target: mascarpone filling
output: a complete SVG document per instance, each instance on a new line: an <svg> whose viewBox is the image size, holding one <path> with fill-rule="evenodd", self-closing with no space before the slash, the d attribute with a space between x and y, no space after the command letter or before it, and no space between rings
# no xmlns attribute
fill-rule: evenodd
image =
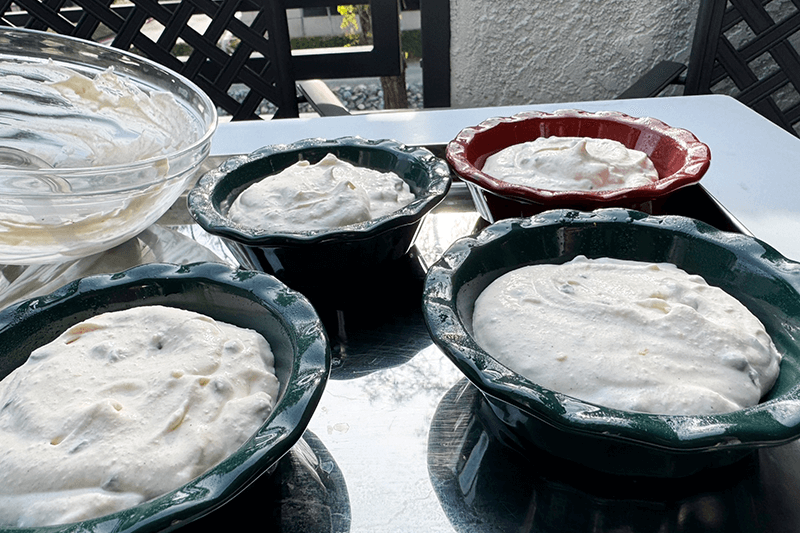
<svg viewBox="0 0 800 533"><path fill-rule="evenodd" d="M707 284L702 278L665 263L654 264L605 258L593 260L580 256L567 263L530 265L507 273L490 284L475 301L473 320L474 337L480 346L505 366L543 387L610 408L660 414L697 415L723 413L755 405L777 380L781 356L761 323L744 305L721 289Z"/></svg>
<svg viewBox="0 0 800 533"><path fill-rule="evenodd" d="M231 206L228 215L233 222L250 228L267 231L296 231L334 228L371 220L395 212L416 199L407 183L396 174L352 165L348 162L340 160L333 154L327 154L319 163L313 164L303 160L249 187L238 196Z"/></svg>
<svg viewBox="0 0 800 533"><path fill-rule="evenodd" d="M482 169L484 173L502 181L547 190L601 191L642 186L657 181L659 176L652 162L644 152L633 150L614 140L598 138L560 137L541 137L531 141L510 146L487 158Z"/></svg>
<svg viewBox="0 0 800 533"><path fill-rule="evenodd" d="M56 524L87 519L130 507L177 488L221 462L251 437L271 413L280 387L273 368L273 355L266 340L254 331L240 328L188 311L155 305L99 315L71 327L55 340L33 351L27 362L0 381L0 525L23 527Z"/></svg>

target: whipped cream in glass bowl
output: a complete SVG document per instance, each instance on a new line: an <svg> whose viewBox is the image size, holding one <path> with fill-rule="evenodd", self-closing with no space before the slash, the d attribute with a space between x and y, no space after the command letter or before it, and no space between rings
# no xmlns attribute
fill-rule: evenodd
<svg viewBox="0 0 800 533"><path fill-rule="evenodd" d="M215 105L197 86L180 75L142 57L88 41L55 34L0 27L0 150L0 264L20 265L63 262L107 250L138 234L162 215L185 190L208 153L217 118Z"/></svg>
<svg viewBox="0 0 800 533"><path fill-rule="evenodd" d="M702 222L682 216L655 216L618 207L592 211L552 210L527 218L512 218L496 222L474 236L459 239L427 273L423 295L423 315L433 340L479 390L492 417L489 422L503 442L524 452L530 445L596 470L621 475L657 477L685 477L703 469L729 465L753 453L758 447L779 445L800 437L800 318L800 265L783 257L770 246L750 236L720 231ZM525 370L490 354L493 342L508 346L516 341L502 335L484 347L479 341L487 320L508 321L510 313L479 317L477 300L492 283L521 268L563 266L574 260L576 268L601 258L635 263L637 269L661 269L672 277L675 267L690 274L687 282L668 281L641 293L617 279L614 292L632 297L619 303L605 288L590 298L592 273L554 277L545 294L529 294L524 282L509 288L520 296L508 306L535 307L549 300L556 310L515 329L527 328L536 341L528 341L517 331L517 347L531 357L551 358L549 365L564 371L558 380L574 374L574 390L547 380L541 368L523 376ZM746 383L748 402L698 413L697 406L671 412L654 397L631 397L605 388L628 386L635 364L644 379L658 381L671 365L707 382L725 373ZM727 312L729 304L717 303L708 308L707 294L720 289L735 299L759 320L730 335L707 323L704 313L727 320L739 311ZM685 342L703 350L721 366L715 371L689 359L671 360L672 347L662 351L668 332L676 343ZM613 328L629 324L629 329L666 328L651 339L620 333L605 338L604 320L614 320ZM626 352L603 368L601 346ZM678 404L692 391L677 388L660 396ZM733 349L737 337L744 340L745 350L755 349L752 359ZM571 365L582 357L592 359L587 369L577 373ZM584 399L581 394L594 391L601 394ZM576 313L574 321L558 313ZM624 396L622 403L612 402L612 396ZM765 332L774 344L775 352L770 347ZM557 350L573 345L572 351ZM773 378L779 360L780 372Z"/></svg>
<svg viewBox="0 0 800 533"><path fill-rule="evenodd" d="M616 111L589 112L578 110L560 110L552 113L530 111L507 117L490 118L475 126L464 128L446 147L446 157L454 171L468 186L477 210L484 219L491 222L504 218L533 215L546 210L566 208L586 210L608 207L630 208L651 214L659 214L666 199L676 190L699 182L710 165L711 156L708 147L687 130L670 126L655 118L630 116ZM623 153L618 146L598 148L605 139L620 144L626 149L642 153L653 165L657 178L646 168L645 177L625 178L629 171L612 168L622 162L622 167L650 167L640 155ZM519 177L534 168L540 176L535 180ZM545 143L545 151L528 143Z"/></svg>

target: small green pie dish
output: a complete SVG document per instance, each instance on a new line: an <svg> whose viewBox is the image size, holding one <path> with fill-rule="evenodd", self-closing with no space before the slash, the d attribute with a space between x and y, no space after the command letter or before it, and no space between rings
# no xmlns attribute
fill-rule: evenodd
<svg viewBox="0 0 800 533"><path fill-rule="evenodd" d="M367 276L377 276L388 265L407 254L412 245L424 216L443 200L451 185L451 175L447 163L424 148L408 146L392 140L368 140L357 137L344 137L336 139L307 139L288 144L266 146L246 156L232 157L202 177L190 192L188 198L189 211L201 227L207 232L221 237L243 266L272 274L294 288L305 287L314 283L324 286L339 286L346 295L354 283L359 283ZM339 227L292 231L268 231L236 224L227 216L230 206L242 191L251 185L278 173L302 159L316 165L327 153L356 166L369 168L383 172L394 172L408 184L415 198L411 203L390 214L363 222Z"/></svg>
<svg viewBox="0 0 800 533"><path fill-rule="evenodd" d="M146 305L163 305L199 312L217 320L257 331L267 339L274 353L275 371L281 385L274 410L258 431L233 454L209 471L175 490L131 508L89 520L50 527L2 529L17 532L71 531L145 533L176 528L200 518L234 497L265 472L269 472L301 437L320 399L330 371L330 348L322 325L314 309L303 296L270 276L252 271L240 271L218 263L197 263L192 265L146 264L117 274L90 276L68 284L49 295L35 298L0 311L0 377L4 377L26 361L33 349L54 339L73 324L101 313Z"/></svg>
<svg viewBox="0 0 800 533"><path fill-rule="evenodd" d="M634 210L615 208L586 212L563 210L548 211L530 218L503 219L476 235L459 239L427 273L423 298L424 319L434 341L480 391L500 423L505 441L522 450L534 445L552 454L604 472L629 476L684 477L706 468L733 464L760 447L784 444L800 436L800 264L786 259L765 243L745 235L722 232L700 221L680 216L649 216ZM757 406L729 413L706 416L657 415L629 412L595 405L544 388L501 365L478 346L471 336L473 304L478 295L497 277L520 266L541 263L563 263L581 254L591 258L602 257L655 262L670 262L735 296L761 320L783 357L778 381Z"/></svg>

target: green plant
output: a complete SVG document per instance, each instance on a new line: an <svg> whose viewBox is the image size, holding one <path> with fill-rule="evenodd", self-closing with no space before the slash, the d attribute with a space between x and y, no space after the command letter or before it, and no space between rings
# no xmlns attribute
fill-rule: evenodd
<svg viewBox="0 0 800 533"><path fill-rule="evenodd" d="M347 36L339 35L337 36L325 36L299 37L291 39L291 46L292 50L321 48L340 47L346 46L351 42ZM408 60L418 60L422 57L421 30L406 30L401 33L401 43L402 49Z"/></svg>
<svg viewBox="0 0 800 533"><path fill-rule="evenodd" d="M332 47L342 47L347 45L351 41L345 36L314 36L310 37L299 37L291 39L291 47L293 50L302 49L327 48Z"/></svg>
<svg viewBox="0 0 800 533"><path fill-rule="evenodd" d="M359 4L357 5L341 5L337 6L337 11L342 17L341 27L350 40L349 46L372 44L372 33L370 8L368 4Z"/></svg>
<svg viewBox="0 0 800 533"><path fill-rule="evenodd" d="M179 57L182 56L186 56L190 55L193 50L191 46L186 43L179 42L175 44L175 45L172 51L172 54Z"/></svg>
<svg viewBox="0 0 800 533"><path fill-rule="evenodd" d="M422 43L421 30L417 29L418 30L407 30L401 32L401 47L406 56L407 60L418 60L422 58Z"/></svg>

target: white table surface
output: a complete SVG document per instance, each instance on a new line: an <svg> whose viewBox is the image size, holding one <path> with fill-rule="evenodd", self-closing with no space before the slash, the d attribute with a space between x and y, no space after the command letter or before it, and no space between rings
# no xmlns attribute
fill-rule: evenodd
<svg viewBox="0 0 800 533"><path fill-rule="evenodd" d="M474 406L465 400L472 389L463 387L461 374L431 342L423 326L412 321L392 320L373 331L355 328L346 332L347 354L334 370L308 428L322 443L340 472L345 490L347 507L343 512L350 532L442 532L608 530L645 531L675 528L693 514L715 517L717 528L698 518L687 529L715 531L765 531L795 533L800 530L800 518L794 496L800 493L800 441L766 452L754 460L753 475L726 485L722 493L709 492L703 483L713 483L716 473L687 485L676 484L662 495L640 486L628 496L606 494L604 478L580 472L581 490L556 477L551 486L536 470L552 460L531 451L528 455L534 474L515 463L503 464L508 451L488 437ZM712 164L701 184L747 228L790 258L800 259L800 196L792 178L800 169L800 141L729 96L699 96L473 109L389 112L341 117L307 118L221 124L212 144L212 155L247 153L265 145L291 142L310 137L334 138L351 135L375 139L392 138L410 145L445 144L462 130L492 116L507 116L526 110L552 111L557 109L616 110L635 116L651 116L691 131L711 148ZM466 234L476 221L461 227L447 217L441 227L451 227L457 235ZM761 526L751 528L750 509ZM363 339L361 353L355 346ZM347 316L342 324L353 324Z"/></svg>
<svg viewBox="0 0 800 533"><path fill-rule="evenodd" d="M472 126L492 116L508 116L521 111L532 110L582 109L587 111L616 110L635 116L652 116L670 125L690 130L711 148L712 164L701 184L750 231L791 259L800 260L800 190L794 180L800 169L800 140L773 124L733 98L719 95L582 102L484 108L386 112L338 117L321 117L228 123L220 123L212 144L212 155L248 153L264 145L292 142L309 137L334 138L351 135L374 139L391 138L410 145L425 145L447 143L464 127Z"/></svg>

